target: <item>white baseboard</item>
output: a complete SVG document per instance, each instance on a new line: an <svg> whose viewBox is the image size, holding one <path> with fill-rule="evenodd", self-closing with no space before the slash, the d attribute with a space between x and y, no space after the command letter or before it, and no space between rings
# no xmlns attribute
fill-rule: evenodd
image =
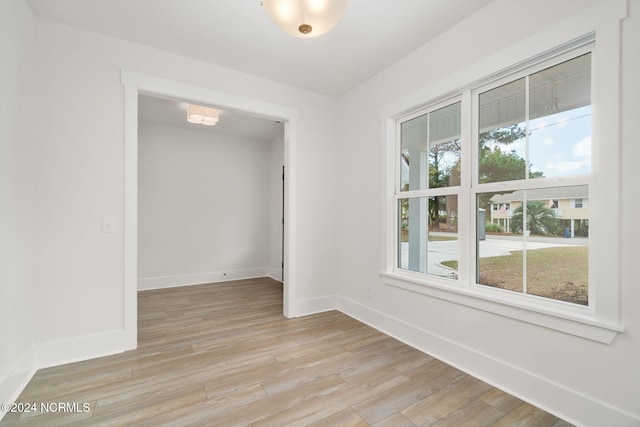
<svg viewBox="0 0 640 427"><path fill-rule="evenodd" d="M269 268L269 272L268 277L270 277L274 279L275 280L282 282L283 280L283 272L281 268Z"/></svg>
<svg viewBox="0 0 640 427"><path fill-rule="evenodd" d="M451 365L561 418L578 426L614 425L620 427L640 426L640 419L616 408L528 372L440 336L377 311L344 297L327 296L297 301L297 316L308 315L337 309L349 316L354 318L425 353L429 354ZM14 402L38 369L119 353L127 349L128 337L123 330L107 333L39 344L28 351L16 365L0 381L0 402ZM0 419L5 414L0 411Z"/></svg>
<svg viewBox="0 0 640 427"><path fill-rule="evenodd" d="M138 290L147 290L167 288L182 286L195 285L228 281L247 279L270 276L270 269L266 267L257 268L212 272L187 274L141 278L138 279Z"/></svg>
<svg viewBox="0 0 640 427"><path fill-rule="evenodd" d="M31 347L13 367L9 371L4 377L0 378L0 403L10 403L15 402L28 383L32 378L38 369L36 364L33 346ZM0 422L7 411L0 409Z"/></svg>
<svg viewBox="0 0 640 427"><path fill-rule="evenodd" d="M38 368L43 368L71 363L106 356L121 353L130 349L128 343L130 340L124 330L120 330L94 335L84 336L61 340L42 343L36 345L36 363Z"/></svg>
<svg viewBox="0 0 640 427"><path fill-rule="evenodd" d="M304 316L328 311L335 310L337 309L337 296L335 295L299 300L296 303L296 317Z"/></svg>
<svg viewBox="0 0 640 427"><path fill-rule="evenodd" d="M122 330L99 334L43 343L32 346L29 350L4 377L0 379L0 403L10 403L16 400L32 378L38 369L86 360L119 353L131 349L129 343L132 339ZM6 412L0 411L0 421L4 416Z"/></svg>
<svg viewBox="0 0 640 427"><path fill-rule="evenodd" d="M578 426L599 426L608 425L622 427L640 426L640 420L632 415L589 397L514 366L508 364L460 344L374 310L347 298L338 297L338 310L380 331L440 360L563 419Z"/></svg>

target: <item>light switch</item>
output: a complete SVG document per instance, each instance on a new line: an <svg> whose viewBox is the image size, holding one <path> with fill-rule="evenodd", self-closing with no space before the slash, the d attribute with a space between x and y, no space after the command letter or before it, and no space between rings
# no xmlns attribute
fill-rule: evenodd
<svg viewBox="0 0 640 427"><path fill-rule="evenodd" d="M111 217L103 217L102 220L102 232L105 233L115 233L115 218Z"/></svg>

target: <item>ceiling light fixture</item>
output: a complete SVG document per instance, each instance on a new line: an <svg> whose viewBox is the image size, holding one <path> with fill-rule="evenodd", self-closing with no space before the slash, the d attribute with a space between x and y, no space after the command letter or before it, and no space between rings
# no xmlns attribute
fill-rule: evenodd
<svg viewBox="0 0 640 427"><path fill-rule="evenodd" d="M334 28L343 16L346 10L348 0L262 0L261 3L265 9L269 17L277 26L290 35L301 38L311 38L320 36L328 32Z"/></svg>
<svg viewBox="0 0 640 427"><path fill-rule="evenodd" d="M219 111L212 108L202 106L194 105L189 104L187 108L187 120L191 123L202 124L207 126L211 126L215 125L218 121L218 117Z"/></svg>

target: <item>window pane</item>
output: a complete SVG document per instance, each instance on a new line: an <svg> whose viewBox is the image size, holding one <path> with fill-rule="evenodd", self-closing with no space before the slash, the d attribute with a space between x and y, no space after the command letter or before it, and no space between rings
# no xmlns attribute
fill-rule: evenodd
<svg viewBox="0 0 640 427"><path fill-rule="evenodd" d="M507 181L526 178L526 147L525 86L526 80L522 78L483 93L479 95L479 127L478 140L479 182L483 183Z"/></svg>
<svg viewBox="0 0 640 427"><path fill-rule="evenodd" d="M460 185L460 155L461 103L458 102L412 119L401 124L401 155L400 159L401 181L400 191L419 190L430 188L437 188Z"/></svg>
<svg viewBox="0 0 640 427"><path fill-rule="evenodd" d="M450 278L457 278L457 273L459 257L459 249L457 231L457 223L458 219L457 206L458 202L457 195L449 195L445 196L408 198L399 200L399 219L400 217L398 268Z"/></svg>
<svg viewBox="0 0 640 427"><path fill-rule="evenodd" d="M478 212L477 259L477 283L523 293L584 305L588 304L588 208L576 208L575 200L588 200L588 185L493 193L479 193L477 199Z"/></svg>
<svg viewBox="0 0 640 427"><path fill-rule="evenodd" d="M591 99L590 95L591 73L591 54L587 54L531 75L530 80L529 111L530 115L529 130L529 158L532 170L538 172L530 177L549 177L591 173Z"/></svg>
<svg viewBox="0 0 640 427"><path fill-rule="evenodd" d="M522 237L511 231L513 210L521 208L523 197L520 192L508 192L504 193L479 193L477 197L477 256L477 283L484 285L523 293L523 253L524 245Z"/></svg>

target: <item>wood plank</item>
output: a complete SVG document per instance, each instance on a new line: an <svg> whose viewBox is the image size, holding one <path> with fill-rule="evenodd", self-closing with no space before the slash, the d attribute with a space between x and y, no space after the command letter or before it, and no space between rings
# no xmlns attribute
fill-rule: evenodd
<svg viewBox="0 0 640 427"><path fill-rule="evenodd" d="M466 405L491 389L491 386L471 376L466 376L430 395L426 398L402 410L401 413L413 422L418 425L432 424L445 418Z"/></svg>
<svg viewBox="0 0 640 427"><path fill-rule="evenodd" d="M495 425L495 427L553 427L557 420L557 418L552 415L541 410L525 402L523 402L506 416L499 420Z"/></svg>
<svg viewBox="0 0 640 427"><path fill-rule="evenodd" d="M504 413L490 405L480 399L476 399L453 413L447 417L431 425L433 427L457 427L461 426L472 427L485 427L494 426L497 421L504 417Z"/></svg>
<svg viewBox="0 0 640 427"><path fill-rule="evenodd" d="M366 421L359 416L356 412L351 409L346 409L345 411L339 412L321 420L317 422L310 424L310 427L324 427L329 426L352 427L368 427L369 425Z"/></svg>
<svg viewBox="0 0 640 427"><path fill-rule="evenodd" d="M392 338L337 311L290 319L282 316L282 283L263 278L139 292L138 302L139 345L137 349L116 355L39 370L19 397L20 402L63 402L89 403L89 411L80 413L10 413L0 422L0 426L97 426L134 425L165 426L240 425L265 426L404 426L515 425L565 427L569 424Z"/></svg>

